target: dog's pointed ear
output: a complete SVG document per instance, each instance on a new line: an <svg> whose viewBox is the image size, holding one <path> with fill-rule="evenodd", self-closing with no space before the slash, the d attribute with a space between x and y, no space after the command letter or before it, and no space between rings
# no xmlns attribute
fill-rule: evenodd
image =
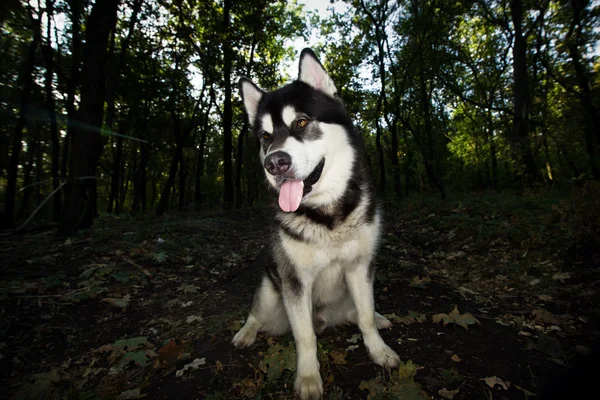
<svg viewBox="0 0 600 400"><path fill-rule="evenodd" d="M249 123L252 127L254 125L254 121L256 116L259 103L264 93L264 92L249 79L245 77L242 77L239 82L239 88L240 92L248 117Z"/></svg>
<svg viewBox="0 0 600 400"><path fill-rule="evenodd" d="M310 48L306 48L301 52L299 66L299 75L298 80L303 82L320 91L334 98L338 91L337 90L333 81L327 73L315 54Z"/></svg>

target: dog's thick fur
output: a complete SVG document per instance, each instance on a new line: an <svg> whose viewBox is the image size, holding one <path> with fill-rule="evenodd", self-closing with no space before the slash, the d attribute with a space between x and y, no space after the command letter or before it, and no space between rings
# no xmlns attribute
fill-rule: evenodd
<svg viewBox="0 0 600 400"><path fill-rule="evenodd" d="M320 399L323 395L323 386L319 371L316 335L328 327L347 322L358 324L368 351L374 362L382 366L396 367L400 358L381 338L378 329L391 327L391 322L375 312L373 292L373 261L380 234L380 214L375 200L373 183L366 167L363 143L338 97L335 85L313 52L307 48L300 54L299 79L273 92L264 92L245 77L240 80L240 90L253 132L261 141L260 155L269 185L279 193L278 229L270 240L269 250L262 258L268 270L255 294L251 311L245 324L232 340L237 349L254 344L258 331L272 335L282 335L291 329L297 348L297 370L295 389L300 399Z"/></svg>

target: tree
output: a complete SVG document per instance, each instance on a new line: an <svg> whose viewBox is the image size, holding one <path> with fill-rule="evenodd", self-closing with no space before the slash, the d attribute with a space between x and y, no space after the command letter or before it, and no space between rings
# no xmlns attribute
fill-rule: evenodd
<svg viewBox="0 0 600 400"><path fill-rule="evenodd" d="M96 169L98 161L106 140L101 135L101 130L106 90L106 61L109 33L116 27L118 0L96 0L87 21L85 47L83 55L81 95L81 103L76 115L80 123L71 138L71 154L70 161L69 182L66 188L66 197L58 232L59 235L66 235L81 229L86 229L90 227L94 216L97 194Z"/></svg>

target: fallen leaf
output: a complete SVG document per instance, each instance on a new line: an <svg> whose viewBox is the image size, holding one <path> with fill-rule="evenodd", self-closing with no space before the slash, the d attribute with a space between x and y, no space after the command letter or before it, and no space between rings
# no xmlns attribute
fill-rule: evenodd
<svg viewBox="0 0 600 400"><path fill-rule="evenodd" d="M128 390L121 392L122 393L117 396L116 400L124 400L137 399L146 397L146 394L140 394L140 390L141 389L137 388L135 389Z"/></svg>
<svg viewBox="0 0 600 400"><path fill-rule="evenodd" d="M259 364L259 369L264 373L266 373L269 381L273 381L279 379L284 370L288 370L294 372L296 368L296 351L293 342L284 347L279 343L270 347Z"/></svg>
<svg viewBox="0 0 600 400"><path fill-rule="evenodd" d="M200 288L197 286L189 284L183 284L176 290L179 291L184 291L182 292L186 294L189 293L197 293Z"/></svg>
<svg viewBox="0 0 600 400"><path fill-rule="evenodd" d="M445 388L438 390L438 394L442 396L443 398L447 399L452 400L454 397L459 391L459 389L453 390L449 390Z"/></svg>
<svg viewBox="0 0 600 400"><path fill-rule="evenodd" d="M425 289L430 282L431 284L431 279L428 277L424 277L422 278L417 275L412 278L412 279L409 285L409 286L421 289Z"/></svg>
<svg viewBox="0 0 600 400"><path fill-rule="evenodd" d="M358 339L362 336L359 334L354 334L350 339L346 339L346 342L351 343L357 343Z"/></svg>
<svg viewBox="0 0 600 400"><path fill-rule="evenodd" d="M334 364L341 365L347 364L347 362L345 358L346 357L346 353L340 352L333 350L329 352L329 356Z"/></svg>
<svg viewBox="0 0 600 400"><path fill-rule="evenodd" d="M518 385L514 384L513 386L517 389L524 393L527 396L536 396L538 395Z"/></svg>
<svg viewBox="0 0 600 400"><path fill-rule="evenodd" d="M560 324L559 320L549 311L544 309L536 309L532 311L532 314L534 318L537 323L542 323L558 325Z"/></svg>
<svg viewBox="0 0 600 400"><path fill-rule="evenodd" d="M197 358L192 361L192 362L187 364L181 369L176 371L176 377L180 377L189 369L197 370L199 367L206 364L206 359L204 358Z"/></svg>
<svg viewBox="0 0 600 400"><path fill-rule="evenodd" d="M197 315L191 315L186 318L186 323L190 324L191 323L197 321L201 321L204 319L201 316Z"/></svg>
<svg viewBox="0 0 600 400"><path fill-rule="evenodd" d="M491 388L494 388L495 385L500 385L504 390L508 390L508 387L509 389L511 383L495 376L483 378L479 379L482 380Z"/></svg>
<svg viewBox="0 0 600 400"><path fill-rule="evenodd" d="M468 330L468 325L479 324L481 323L473 315L469 313L461 314L456 306L450 314L443 314L445 313L437 314L432 316L432 321L435 323L443 322L444 327L448 324L453 323L461 326Z"/></svg>
<svg viewBox="0 0 600 400"><path fill-rule="evenodd" d="M576 345L575 347L576 353L580 354L581 355L587 356L591 355L591 349L588 347L581 345Z"/></svg>
<svg viewBox="0 0 600 400"><path fill-rule="evenodd" d="M106 302L115 307L122 309L126 309L130 302L131 298L131 297L128 293L127 295L121 298L109 298L109 297L102 299L102 302Z"/></svg>
<svg viewBox="0 0 600 400"><path fill-rule="evenodd" d="M557 280L561 282L561 283L565 283L565 281L571 277L570 273L568 272L559 272L555 274L552 277L553 280Z"/></svg>

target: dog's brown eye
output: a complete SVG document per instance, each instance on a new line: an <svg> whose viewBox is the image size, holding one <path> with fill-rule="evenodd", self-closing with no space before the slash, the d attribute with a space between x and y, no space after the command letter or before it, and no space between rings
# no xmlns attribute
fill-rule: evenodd
<svg viewBox="0 0 600 400"><path fill-rule="evenodd" d="M264 140L268 140L272 137L271 136L268 132L264 131L263 130L262 135Z"/></svg>
<svg viewBox="0 0 600 400"><path fill-rule="evenodd" d="M303 128L308 124L308 120L303 118L298 120L297 119L296 126L298 128Z"/></svg>

